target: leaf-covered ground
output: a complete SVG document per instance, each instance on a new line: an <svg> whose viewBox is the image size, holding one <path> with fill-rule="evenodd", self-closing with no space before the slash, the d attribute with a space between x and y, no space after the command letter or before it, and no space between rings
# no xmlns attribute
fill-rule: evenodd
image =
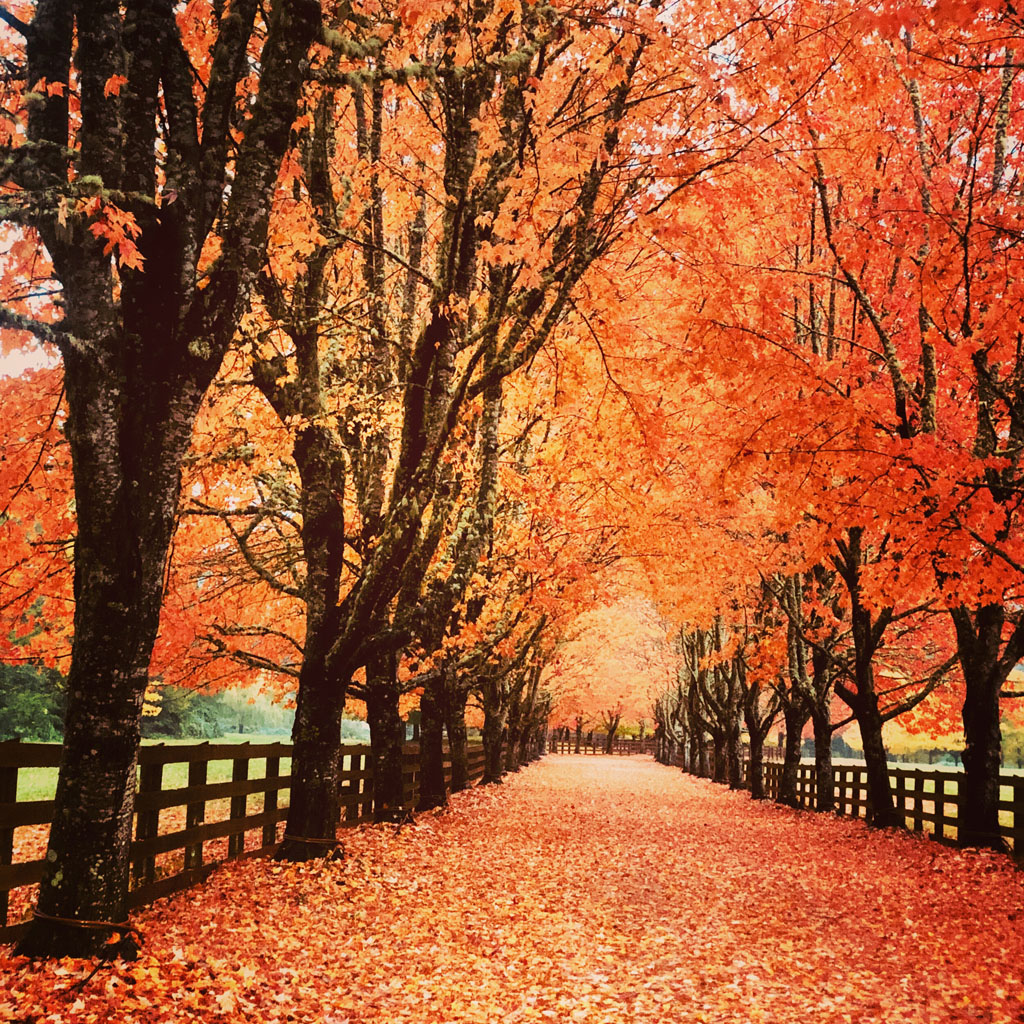
<svg viewBox="0 0 1024 1024"><path fill-rule="evenodd" d="M134 964L105 965L87 981L93 962L28 963L8 955L0 959L0 1020L77 1022L351 1022L481 1023L604 1022L825 1024L829 1022L1011 1022L1024 1021L1024 877L1004 856L955 851L910 835L871 832L860 822L754 805L748 798L639 758L550 756L499 786L459 795L450 809L399 829L388 825L345 832L346 859L297 867L257 860L225 865L205 886L151 907L137 916L145 937L143 956Z"/></svg>

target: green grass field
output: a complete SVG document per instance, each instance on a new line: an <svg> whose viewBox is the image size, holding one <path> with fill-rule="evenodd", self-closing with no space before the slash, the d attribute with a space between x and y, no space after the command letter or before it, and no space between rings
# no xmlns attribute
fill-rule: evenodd
<svg viewBox="0 0 1024 1024"><path fill-rule="evenodd" d="M46 800L53 798L56 786L57 768L21 768L18 774L18 801ZM187 787L188 765L184 763L165 765L163 777L163 790ZM214 739L210 743L238 743L249 742L254 744L280 742L289 738L279 735L237 734ZM212 783L231 780L232 764L230 760L210 762L207 781ZM249 774L252 779L265 776L265 759L253 759L250 763ZM178 740L143 740L144 744L165 743L169 746L193 744L203 741L191 739ZM290 769L290 758L281 760L281 773L286 774Z"/></svg>

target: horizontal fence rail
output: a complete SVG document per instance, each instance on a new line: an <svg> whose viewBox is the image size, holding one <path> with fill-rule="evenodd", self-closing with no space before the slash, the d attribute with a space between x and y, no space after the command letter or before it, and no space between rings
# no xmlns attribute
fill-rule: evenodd
<svg viewBox="0 0 1024 1024"><path fill-rule="evenodd" d="M278 844L288 811L291 743L223 744L205 742L179 745L143 745L139 750L129 905L135 908L203 881L217 865L228 859L265 854ZM15 941L26 928L35 888L44 875L47 836L54 809L53 799L18 800L19 774L24 769L58 769L61 752L60 744L0 741L0 944ZM342 750L340 769L340 825L351 826L373 821L373 785L369 745L345 745ZM404 809L413 810L419 797L419 743L406 743L404 750ZM483 745L469 744L467 754L469 782L478 781L485 774ZM446 752L445 779L450 782L451 764Z"/></svg>
<svg viewBox="0 0 1024 1024"><path fill-rule="evenodd" d="M637 738L625 737L615 737L612 742L612 749L608 750L607 735L591 733L581 736L578 745L575 734L571 732L568 737L562 732L554 731L549 738L548 749L550 753L567 754L575 753L596 755L609 753L626 756L634 754L654 754L658 743L654 737Z"/></svg>
<svg viewBox="0 0 1024 1024"><path fill-rule="evenodd" d="M961 804L960 783L964 776L963 771L928 768L909 768L889 765L889 777L897 813L902 813L906 827L914 831L930 833L936 839L952 841L957 839ZM999 834L1010 843L1016 853L1024 850L1024 776L1003 772L1000 779ZM833 768L834 792L837 813L865 818L869 811L866 767L861 765L835 764ZM814 763L802 763L798 766L797 797L800 807L814 808L816 799L816 777ZM778 794L783 766L777 762L764 765L765 794L773 800Z"/></svg>

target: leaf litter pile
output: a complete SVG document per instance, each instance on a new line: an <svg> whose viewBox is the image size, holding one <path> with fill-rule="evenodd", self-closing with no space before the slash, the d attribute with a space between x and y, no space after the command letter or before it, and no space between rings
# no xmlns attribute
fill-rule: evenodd
<svg viewBox="0 0 1024 1024"><path fill-rule="evenodd" d="M254 859L224 866L203 886L145 909L134 918L145 936L142 954L135 963L82 961L28 962L5 951L1 961L0 1019L24 1022L261 1022L514 1024L518 1022L660 1022L664 1024L772 1022L1012 1022L1024 1020L1024 876L1002 855L949 849L917 836L869 831L861 822L753 804L747 797L639 758L551 756L498 786L457 795L447 811L422 816L412 825L364 827L344 833L345 859L295 866Z"/></svg>

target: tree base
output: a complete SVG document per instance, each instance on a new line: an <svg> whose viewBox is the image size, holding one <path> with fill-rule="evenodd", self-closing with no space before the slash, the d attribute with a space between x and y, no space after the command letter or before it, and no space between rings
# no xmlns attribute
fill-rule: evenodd
<svg viewBox="0 0 1024 1024"><path fill-rule="evenodd" d="M427 794L420 797L415 809L417 813L443 808L448 805L448 800L447 795L433 795Z"/></svg>
<svg viewBox="0 0 1024 1024"><path fill-rule="evenodd" d="M31 922L28 932L16 946L14 951L15 955L38 959L63 958L88 958L99 957L102 962L118 959L133 961L138 958L140 947L138 933L133 930L123 931L115 926L107 928L87 927L36 918Z"/></svg>
<svg viewBox="0 0 1024 1024"><path fill-rule="evenodd" d="M402 825L410 823L414 818L414 812L403 808L384 808L375 813L374 822L380 824L391 824Z"/></svg>
<svg viewBox="0 0 1024 1024"><path fill-rule="evenodd" d="M337 840L317 840L295 837L285 837L272 858L276 861L295 863L302 863L313 860L322 859L333 861L344 859L344 848L341 842Z"/></svg>

